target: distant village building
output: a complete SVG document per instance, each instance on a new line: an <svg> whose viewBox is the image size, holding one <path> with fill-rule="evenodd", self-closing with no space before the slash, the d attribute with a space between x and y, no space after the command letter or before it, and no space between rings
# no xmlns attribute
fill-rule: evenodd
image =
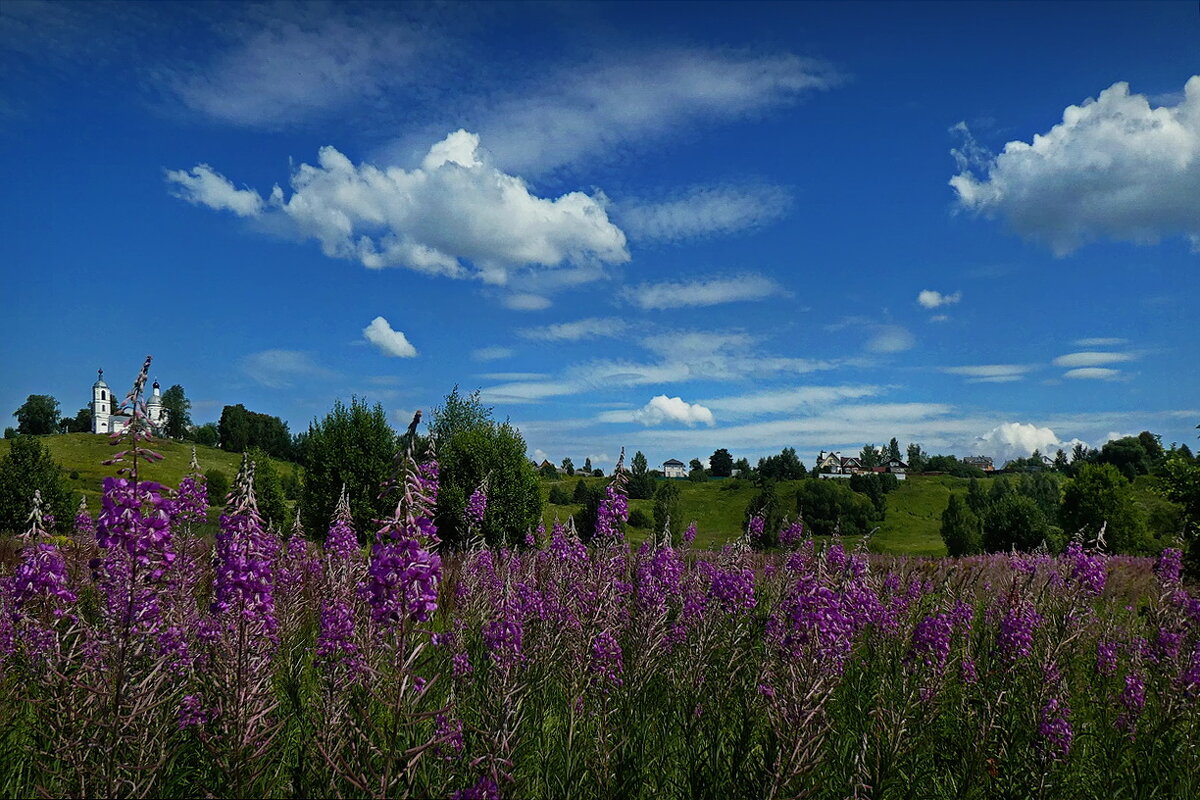
<svg viewBox="0 0 1200 800"><path fill-rule="evenodd" d="M968 456L961 459L963 464L969 466L978 468L986 472L990 472L994 471L994 463L992 458L988 456Z"/></svg>
<svg viewBox="0 0 1200 800"><path fill-rule="evenodd" d="M115 405L112 392L103 378L103 370L99 369L98 378L92 388L93 396L90 406L92 413L92 432L107 434L122 431L132 418L131 414L121 413L114 413ZM157 380L153 384L151 397L147 400L146 407L147 415L152 425L157 428L164 426L168 416L162 404L160 386Z"/></svg>
<svg viewBox="0 0 1200 800"><path fill-rule="evenodd" d="M669 459L663 463L663 473L665 478L687 478L687 473L686 466L683 462L676 459Z"/></svg>
<svg viewBox="0 0 1200 800"><path fill-rule="evenodd" d="M837 451L823 451L819 453L814 470L823 478L848 478L854 475L874 472L892 474L901 480L905 479L908 468L907 464L899 459L886 459L883 464L870 468L864 467L859 457L844 457Z"/></svg>

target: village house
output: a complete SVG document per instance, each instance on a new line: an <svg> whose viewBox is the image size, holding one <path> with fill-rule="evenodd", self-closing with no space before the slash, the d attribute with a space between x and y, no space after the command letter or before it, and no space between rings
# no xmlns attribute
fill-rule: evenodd
<svg viewBox="0 0 1200 800"><path fill-rule="evenodd" d="M663 473L665 478L687 478L687 473L686 465L683 462L676 459L669 459L663 463Z"/></svg>

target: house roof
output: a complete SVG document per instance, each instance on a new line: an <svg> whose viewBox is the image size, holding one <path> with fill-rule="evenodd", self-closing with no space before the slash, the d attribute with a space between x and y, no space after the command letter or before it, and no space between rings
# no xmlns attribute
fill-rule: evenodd
<svg viewBox="0 0 1200 800"><path fill-rule="evenodd" d="M675 459L670 459L662 463L664 467L669 466L676 465L681 467L686 465L682 461Z"/></svg>

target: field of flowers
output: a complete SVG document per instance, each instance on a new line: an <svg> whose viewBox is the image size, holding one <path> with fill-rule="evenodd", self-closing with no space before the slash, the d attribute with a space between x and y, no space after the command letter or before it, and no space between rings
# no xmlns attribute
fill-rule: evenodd
<svg viewBox="0 0 1200 800"><path fill-rule="evenodd" d="M522 549L440 553L434 520L439 474L432 450L405 455L394 486L395 514L372 531L354 531L345 503L319 536L265 530L255 506L251 463L244 464L214 541L192 533L206 509L205 486L192 474L175 489L137 479L136 459L153 458L135 427L131 471L106 480L98 518L81 509L71 537L52 537L36 507L25 536L7 551L0 584L0 792L4 796L591 798L1200 797L1200 597L1180 583L1180 551L1168 549L1158 560L1111 557L1074 543L1064 555L998 555L960 559L896 559L846 551L838 540L812 541L798 522L786 528L783 551L756 552L754 521L741 541L719 551L692 551L693 528L630 549L621 533L627 506L619 470L606 491L592 543L582 543L569 526L530 532ZM476 528L488 512L482 489L466 510Z"/></svg>

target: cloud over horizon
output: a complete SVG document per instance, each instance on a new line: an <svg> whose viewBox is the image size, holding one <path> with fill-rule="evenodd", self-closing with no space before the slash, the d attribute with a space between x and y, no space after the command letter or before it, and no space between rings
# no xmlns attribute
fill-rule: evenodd
<svg viewBox="0 0 1200 800"><path fill-rule="evenodd" d="M384 354L391 357L410 358L417 356L417 350L408 340L403 332L394 330L386 319L378 315L363 331L364 338Z"/></svg>

